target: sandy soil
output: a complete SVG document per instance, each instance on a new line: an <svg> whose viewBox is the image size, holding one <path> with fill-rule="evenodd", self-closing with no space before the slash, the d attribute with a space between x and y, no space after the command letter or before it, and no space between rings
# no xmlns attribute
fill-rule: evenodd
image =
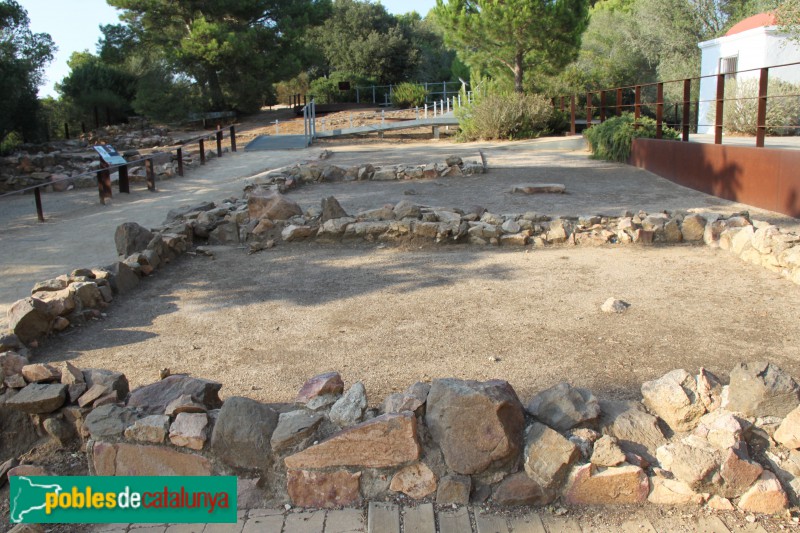
<svg viewBox="0 0 800 533"><path fill-rule="evenodd" d="M538 391L564 380L589 388L604 397L636 398L640 384L679 366L695 372L701 365L725 376L736 362L768 358L796 376L800 374L798 331L800 288L720 251L688 246L653 248L626 246L595 249L566 247L524 252L461 246L418 250L411 243L403 249L358 243L343 246L308 244L285 245L251 256L237 248L217 248L217 258L187 257L144 282L141 290L114 303L104 320L47 341L37 352L36 361L71 361L79 366L112 368L125 372L134 387L156 380L162 367L221 381L224 396L243 394L266 402L291 401L305 379L322 371L339 370L347 383L364 381L372 404L416 381L451 376L474 379L509 379L524 402ZM633 307L623 315L604 315L598 308L610 295L627 300Z"/></svg>

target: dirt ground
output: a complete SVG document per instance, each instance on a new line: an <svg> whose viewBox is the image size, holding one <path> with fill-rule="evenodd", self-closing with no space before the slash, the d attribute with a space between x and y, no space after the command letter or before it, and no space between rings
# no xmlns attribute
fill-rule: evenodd
<svg viewBox="0 0 800 533"><path fill-rule="evenodd" d="M348 384L363 380L372 404L416 381L449 376L482 380L494 378L510 380L524 403L536 392L564 380L590 389L601 397L636 398L641 383L678 367L694 371L702 366L726 376L736 362L767 359L800 377L799 287L721 251L692 246L660 247L549 248L523 252L465 246L416 250L413 241L402 248L366 244L332 245L304 244L283 245L249 257L243 249L218 247L216 259L188 256L144 282L140 290L115 302L105 319L44 342L34 360L53 362L68 360L81 367L113 368L125 373L134 387L157 380L161 367L223 382L223 396L244 395L266 402L291 401L306 378L321 372L338 369ZM610 296L628 300L633 306L623 315L605 315L598 308Z"/></svg>

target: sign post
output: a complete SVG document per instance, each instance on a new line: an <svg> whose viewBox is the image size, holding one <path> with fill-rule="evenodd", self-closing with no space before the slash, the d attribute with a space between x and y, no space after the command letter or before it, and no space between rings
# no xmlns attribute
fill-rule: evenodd
<svg viewBox="0 0 800 533"><path fill-rule="evenodd" d="M101 161L101 170L97 174L99 195L101 204L105 204L106 199L112 198L112 191L109 167L113 165L127 165L127 161L119 154L113 146L109 145L96 145L92 148L99 154ZM120 179L120 188L121 192L129 192L129 188L127 172L127 166L124 173L120 167L119 177Z"/></svg>

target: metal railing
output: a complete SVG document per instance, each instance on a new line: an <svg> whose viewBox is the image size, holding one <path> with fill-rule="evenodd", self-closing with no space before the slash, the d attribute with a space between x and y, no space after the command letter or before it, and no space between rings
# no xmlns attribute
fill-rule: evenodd
<svg viewBox="0 0 800 533"><path fill-rule="evenodd" d="M311 99L311 101L303 107L304 135L306 139L306 146L310 146L316 137L316 105L314 99Z"/></svg>
<svg viewBox="0 0 800 533"><path fill-rule="evenodd" d="M726 104L751 101L756 103L755 129L756 147L764 147L768 129L795 130L800 132L800 116L785 117L787 123L776 126L767 123L768 104L779 99L790 98L800 99L800 89L795 93L769 95L770 72L781 68L800 67L800 61L764 67L676 80L663 81L585 92L585 106L586 128L591 127L596 120L602 124L609 116L619 116L625 110L632 110L637 121L643 116L650 116L656 120L656 138L662 138L664 126L673 126L680 131L682 141L689 141L691 131L706 127L713 129L715 144L722 144ZM739 80L740 74L757 74L758 84L757 94L751 96L745 95L726 96L726 80ZM552 99L553 106L562 111L570 110L570 133L576 134L578 123L578 102L584 98L574 94L567 96L559 96ZM714 98L703 98L702 93L699 98L691 99L695 82L701 84L703 79L712 79L716 81ZM683 99L675 100L665 100L665 87L673 88L676 84ZM665 116L665 109L674 108L674 122L670 123ZM706 116L714 122L703 123L703 109L707 110ZM755 76L747 76L743 79L755 79Z"/></svg>
<svg viewBox="0 0 800 533"><path fill-rule="evenodd" d="M97 179L99 196L101 204L112 198L111 171L118 171L118 188L120 193L130 193L130 182L128 174L128 169L144 165L146 174L147 191L156 192L156 177L153 160L165 154L174 152L178 165L177 174L184 177L183 149L190 143L198 142L200 165L206 165L206 153L205 140L210 139L216 139L217 157L223 157L222 141L225 137L225 131L218 127L216 131L185 140L178 145L156 153L119 165L108 165L102 162L100 168L57 180L27 187L0 195L0 199L33 191L37 216L40 223L45 221L42 198L41 189L61 182L70 182L78 178L95 175ZM237 152L235 125L230 125L228 135L232 152Z"/></svg>

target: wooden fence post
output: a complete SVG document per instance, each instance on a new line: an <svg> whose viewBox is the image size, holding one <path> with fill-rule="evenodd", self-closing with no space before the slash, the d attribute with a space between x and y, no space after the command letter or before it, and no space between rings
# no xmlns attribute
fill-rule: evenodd
<svg viewBox="0 0 800 533"><path fill-rule="evenodd" d="M145 164L147 184L147 189L152 192L156 192L155 175L152 159L146 159Z"/></svg>
<svg viewBox="0 0 800 533"><path fill-rule="evenodd" d="M232 153L237 151L236 142L236 137L235 126L231 125L229 129L230 135L231 149Z"/></svg>
<svg viewBox="0 0 800 533"><path fill-rule="evenodd" d="M178 148L177 151L178 173L180 176L184 176L183 159L182 148Z"/></svg>
<svg viewBox="0 0 800 533"><path fill-rule="evenodd" d="M201 165L205 165L206 162L205 153L204 139L199 139L199 143L200 159Z"/></svg>
<svg viewBox="0 0 800 533"><path fill-rule="evenodd" d="M657 84L657 94L656 117L656 138L661 139L663 135L663 120L664 98L664 85L662 81Z"/></svg>
<svg viewBox="0 0 800 533"><path fill-rule="evenodd" d="M118 187L120 193L130 193L129 182L128 169L128 165L123 165L118 168Z"/></svg>

